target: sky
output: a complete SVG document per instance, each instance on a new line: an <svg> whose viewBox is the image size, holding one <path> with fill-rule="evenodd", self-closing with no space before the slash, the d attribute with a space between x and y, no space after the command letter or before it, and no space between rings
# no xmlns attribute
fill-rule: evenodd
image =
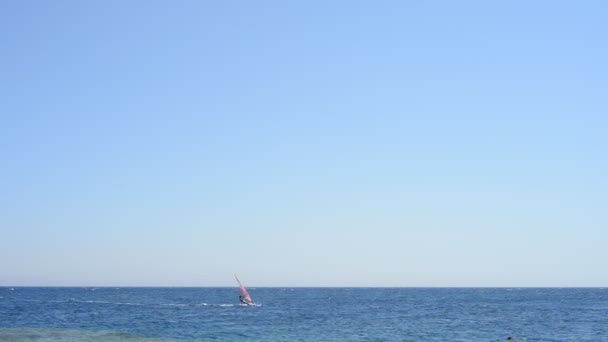
<svg viewBox="0 0 608 342"><path fill-rule="evenodd" d="M0 286L234 286L234 272L249 286L608 286L608 99L608 46L606 42L608 6L604 1L309 1L31 1L1 1L0 7Z"/></svg>

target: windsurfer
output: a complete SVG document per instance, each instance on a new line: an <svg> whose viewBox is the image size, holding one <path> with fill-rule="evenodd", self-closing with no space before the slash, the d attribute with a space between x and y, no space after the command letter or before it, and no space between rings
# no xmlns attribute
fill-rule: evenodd
<svg viewBox="0 0 608 342"><path fill-rule="evenodd" d="M254 303L251 297L236 275L235 276L235 277L239 285L241 294L239 296L239 301L245 304L250 305L254 305Z"/></svg>

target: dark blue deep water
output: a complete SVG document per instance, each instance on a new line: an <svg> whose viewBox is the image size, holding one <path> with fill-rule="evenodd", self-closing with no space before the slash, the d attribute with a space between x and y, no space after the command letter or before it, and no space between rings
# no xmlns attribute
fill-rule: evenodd
<svg viewBox="0 0 608 342"><path fill-rule="evenodd" d="M510 335L514 341L608 341L608 289L501 288L251 288L250 293L260 306L251 307L238 305L238 288L15 288L0 288L0 341L328 341L507 341Z"/></svg>

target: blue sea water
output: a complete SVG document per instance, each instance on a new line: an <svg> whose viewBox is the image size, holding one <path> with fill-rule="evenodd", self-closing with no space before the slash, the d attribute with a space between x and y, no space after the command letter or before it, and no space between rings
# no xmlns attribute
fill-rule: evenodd
<svg viewBox="0 0 608 342"><path fill-rule="evenodd" d="M244 306L238 304L238 288L0 288L0 341L491 341L538 341L608 341L608 289L567 288L251 288L250 293L259 306Z"/></svg>

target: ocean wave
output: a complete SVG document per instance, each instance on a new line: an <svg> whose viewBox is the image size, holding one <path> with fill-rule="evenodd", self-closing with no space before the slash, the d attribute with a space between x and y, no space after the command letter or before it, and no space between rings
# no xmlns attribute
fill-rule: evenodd
<svg viewBox="0 0 608 342"><path fill-rule="evenodd" d="M91 300L71 298L64 300L50 300L28 299L19 299L19 301L26 302L48 303L59 304L87 304L110 305L140 306L151 307L224 307L247 306L261 306L261 304L247 305L249 304L219 303L208 303L204 302L198 303L147 303L125 302L119 302L99 300Z"/></svg>
<svg viewBox="0 0 608 342"><path fill-rule="evenodd" d="M182 307L189 306L189 304L177 303L168 303L164 304L159 304L162 306L169 306Z"/></svg>
<svg viewBox="0 0 608 342"><path fill-rule="evenodd" d="M0 328L0 341L29 342L81 341L86 342L116 342L120 341L139 342L169 342L174 340L164 338L152 337L117 331L97 331L70 329L51 329L29 328Z"/></svg>
<svg viewBox="0 0 608 342"><path fill-rule="evenodd" d="M121 302L99 301L93 300L81 301L77 300L73 300L72 302L83 303L91 303L100 304L119 305L124 305L137 306L141 306L146 305L141 303Z"/></svg>

